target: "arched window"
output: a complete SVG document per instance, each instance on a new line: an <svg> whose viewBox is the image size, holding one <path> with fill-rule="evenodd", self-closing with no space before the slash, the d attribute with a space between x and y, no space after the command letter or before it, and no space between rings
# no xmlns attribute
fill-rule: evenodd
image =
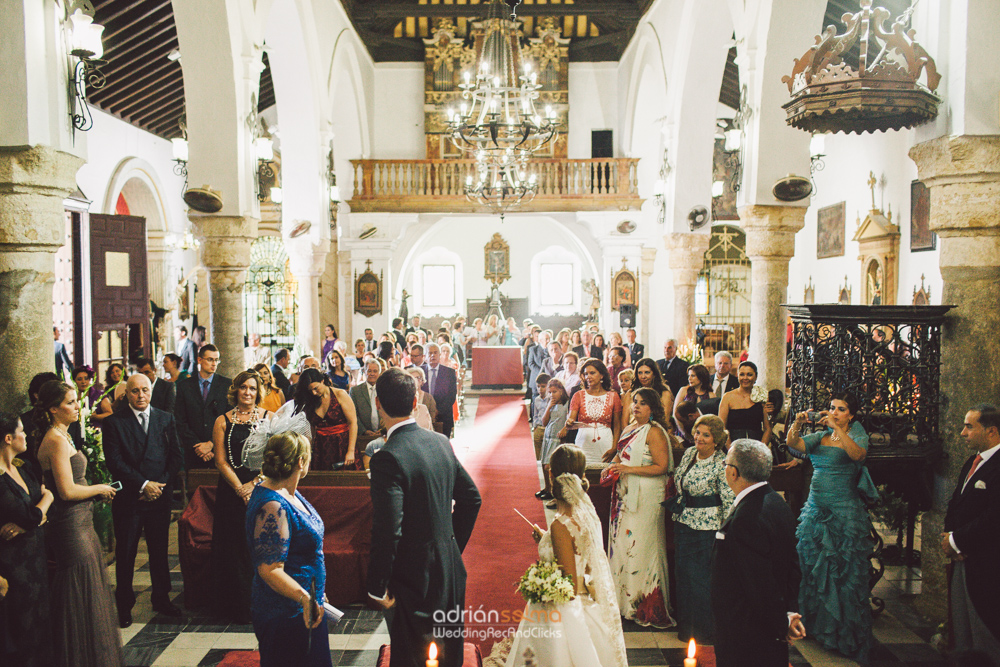
<svg viewBox="0 0 1000 667"><path fill-rule="evenodd" d="M562 246L551 246L533 256L531 263L531 313L545 316L550 315L569 315L581 312L581 262L579 256Z"/></svg>
<svg viewBox="0 0 1000 667"><path fill-rule="evenodd" d="M751 264L745 252L746 235L739 227L732 225L718 225L713 227L709 249L705 254L705 261L696 286L695 303L698 337L703 346L717 350L739 351L750 329Z"/></svg>
<svg viewBox="0 0 1000 667"><path fill-rule="evenodd" d="M461 259L457 254L441 246L431 248L420 255L415 263L413 280L415 295L414 312L429 317L437 315L450 316L464 311L463 267Z"/></svg>
<svg viewBox="0 0 1000 667"><path fill-rule="evenodd" d="M288 256L281 237L265 236L254 240L251 250L251 262L244 287L245 337L251 333L259 333L262 339L261 344L274 350L283 347L291 349L297 341L297 283L290 270Z"/></svg>

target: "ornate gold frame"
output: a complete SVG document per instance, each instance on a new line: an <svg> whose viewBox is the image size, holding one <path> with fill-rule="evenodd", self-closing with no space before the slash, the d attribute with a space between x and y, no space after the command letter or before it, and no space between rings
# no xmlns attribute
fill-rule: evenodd
<svg viewBox="0 0 1000 667"><path fill-rule="evenodd" d="M499 234L495 232L490 242L484 247L484 279L494 282L498 285L510 279L510 252L508 243Z"/></svg>
<svg viewBox="0 0 1000 667"><path fill-rule="evenodd" d="M628 269L627 264L627 259L623 258L623 264L621 269L616 272L612 271L612 281L611 308L615 311L619 310L621 304L638 306L638 291L639 285L636 274Z"/></svg>
<svg viewBox="0 0 1000 667"><path fill-rule="evenodd" d="M366 260L366 270L359 275L355 269L354 304L354 312L369 317L383 313L383 286L382 271L377 276L371 269L372 260ZM369 305L362 305L362 293L363 289L367 294L365 300L366 304L370 302L371 291L374 295L374 302Z"/></svg>

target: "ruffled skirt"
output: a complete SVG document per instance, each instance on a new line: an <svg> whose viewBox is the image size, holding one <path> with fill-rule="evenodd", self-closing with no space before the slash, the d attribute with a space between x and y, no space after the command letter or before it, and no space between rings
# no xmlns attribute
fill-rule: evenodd
<svg viewBox="0 0 1000 667"><path fill-rule="evenodd" d="M801 513L797 531L798 551L802 573L799 598L800 612L809 635L814 638L825 648L835 650L856 661L866 664L873 641L869 583L870 556L872 552L871 521L860 500L827 505L817 501L812 493Z"/></svg>

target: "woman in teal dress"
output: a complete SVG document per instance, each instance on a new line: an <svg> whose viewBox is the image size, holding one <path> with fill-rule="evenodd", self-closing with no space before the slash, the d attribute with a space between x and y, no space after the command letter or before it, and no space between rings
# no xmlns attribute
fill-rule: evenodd
<svg viewBox="0 0 1000 667"><path fill-rule="evenodd" d="M865 665L873 642L868 576L873 543L870 537L872 524L858 491L858 476L866 457L869 439L864 429L854 418L858 408L857 399L848 392L833 395L829 410L821 412L817 424L825 429L800 437L800 427L808 421L807 412L799 413L788 433L787 446L808 454L814 469L809 497L800 515L797 532L799 557L802 574L799 598L800 612L810 635L827 649L835 650Z"/></svg>

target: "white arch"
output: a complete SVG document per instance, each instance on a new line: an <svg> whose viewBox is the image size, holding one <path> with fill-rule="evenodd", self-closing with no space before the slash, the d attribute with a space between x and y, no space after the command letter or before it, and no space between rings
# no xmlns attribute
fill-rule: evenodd
<svg viewBox="0 0 1000 667"><path fill-rule="evenodd" d="M338 99L338 85L347 75L354 98L354 110L358 118L362 152L360 157L371 155L371 143L368 100L368 92L361 69L356 36L346 28L337 36L326 83L328 107L326 117L332 127Z"/></svg>
<svg viewBox="0 0 1000 667"><path fill-rule="evenodd" d="M115 213L118 198L127 182L132 179L137 179L146 185L152 194L158 210L159 219L162 223L162 229L152 229L147 226L147 232L157 231L164 232L171 231L173 218L168 213L164 188L153 166L145 160L135 157L128 157L119 162L113 171L106 187L100 210L108 215Z"/></svg>
<svg viewBox="0 0 1000 667"><path fill-rule="evenodd" d="M663 97L668 94L668 83L663 58L662 45L655 27L650 22L644 22L642 33L639 38L626 92L626 104L625 113L622 117L626 123L622 146L629 146L630 151L634 143L635 119L637 112L638 98L642 89L641 83L644 77L647 68L652 68L654 72L658 71L663 82L662 89Z"/></svg>

